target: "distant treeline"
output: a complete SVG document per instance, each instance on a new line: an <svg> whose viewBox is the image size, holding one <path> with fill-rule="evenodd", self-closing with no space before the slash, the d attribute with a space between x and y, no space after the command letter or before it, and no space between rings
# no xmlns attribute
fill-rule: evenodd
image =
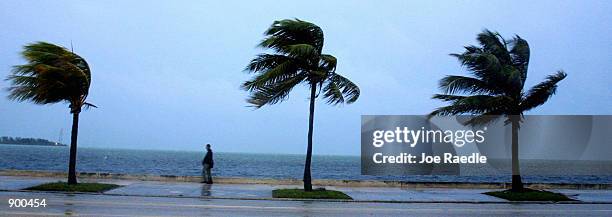
<svg viewBox="0 0 612 217"><path fill-rule="evenodd" d="M5 137L0 137L0 144L7 144L28 145L32 145L53 146L67 146L64 144L62 144L51 141L45 139L35 138L27 138L13 137L9 137L3 136Z"/></svg>

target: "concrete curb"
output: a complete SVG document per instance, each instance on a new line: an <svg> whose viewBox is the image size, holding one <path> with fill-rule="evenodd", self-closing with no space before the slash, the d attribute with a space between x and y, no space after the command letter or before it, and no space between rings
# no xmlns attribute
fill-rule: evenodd
<svg viewBox="0 0 612 217"><path fill-rule="evenodd" d="M512 183L478 183L456 182L416 182L394 181L362 180L346 180L314 179L312 185L323 186L348 187L382 187L405 188L443 188L466 189L505 189L510 187ZM113 174L115 173L91 173L83 172L78 174L78 178L89 179L106 179L127 180L150 181L173 182L200 182L202 177L196 176L155 175ZM277 185L302 185L302 181L295 179L275 179L253 178L225 177L215 177L215 183L226 184L254 184ZM608 183L598 184L581 184L559 183L525 183L525 187L536 189L564 189L587 190L612 190L612 184ZM0 170L0 176L21 176L34 177L57 178L63 178L68 175L64 172L38 171L12 170Z"/></svg>
<svg viewBox="0 0 612 217"><path fill-rule="evenodd" d="M572 201L561 201L557 202L547 201L435 201L413 200L354 200L332 199L303 199L281 198L252 198L230 197L197 196L164 195L149 195L127 194L106 193L84 192L72 192L50 191L20 190L0 190L0 192L19 192L43 194L61 194L72 195L76 194L83 195L94 195L115 196L138 197L169 198L181 198L202 199L225 200L255 200L278 201L297 201L320 202L334 202L357 203L423 203L446 204L444 203L453 204L612 204L612 202L594 202Z"/></svg>

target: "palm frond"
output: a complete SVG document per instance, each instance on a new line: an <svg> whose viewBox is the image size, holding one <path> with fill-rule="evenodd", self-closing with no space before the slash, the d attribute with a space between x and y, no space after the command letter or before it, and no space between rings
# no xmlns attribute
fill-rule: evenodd
<svg viewBox="0 0 612 217"><path fill-rule="evenodd" d="M322 50L324 41L323 32L320 27L316 26L315 24L297 19L284 19L286 20L275 21L264 34L268 36L258 45L261 47L270 48L282 53L283 53L285 48L290 45L301 44L308 44L314 46L320 54Z"/></svg>
<svg viewBox="0 0 612 217"><path fill-rule="evenodd" d="M555 94L557 87L557 83L565 78L567 75L564 71L559 71L555 74L547 76L546 80L538 84L531 88L528 92L523 98L520 104L520 106L523 111L527 111L532 109L545 103L551 96Z"/></svg>
<svg viewBox="0 0 612 217"><path fill-rule="evenodd" d="M511 64L511 58L507 47L508 43L506 41L499 33L495 32L485 29L482 33L478 34L477 39L480 44L485 52L492 54L497 57L501 64Z"/></svg>
<svg viewBox="0 0 612 217"><path fill-rule="evenodd" d="M437 115L443 116L465 114L480 114L495 111L503 111L510 103L508 97L504 96L476 95L471 96L466 96L456 100L450 100L452 101L451 105L438 108L429 114L430 117Z"/></svg>
<svg viewBox="0 0 612 217"><path fill-rule="evenodd" d="M324 71L331 72L335 72L337 64L337 60L334 56L327 54L321 54L320 57L319 64L319 68L323 69Z"/></svg>
<svg viewBox="0 0 612 217"><path fill-rule="evenodd" d="M304 80L304 75L298 75L296 76L285 80L281 82L275 83L268 85L258 87L250 91L252 93L246 101L256 108L260 108L266 105L272 105L281 102L287 98L292 89Z"/></svg>
<svg viewBox="0 0 612 217"><path fill-rule="evenodd" d="M521 83L522 83L521 87L522 89L527 77L527 75L530 56L530 50L528 42L520 37L521 36L516 35L514 39L513 39L511 43L513 48L509 51L512 59L513 66L520 72L521 76Z"/></svg>
<svg viewBox="0 0 612 217"><path fill-rule="evenodd" d="M294 58L311 59L317 58L320 54L318 50L314 46L307 44L292 44L294 45L290 45L286 46L282 49L284 53Z"/></svg>
<svg viewBox="0 0 612 217"><path fill-rule="evenodd" d="M438 99L447 102L452 102L466 98L466 96L455 95L449 94L433 94L435 95L431 98L434 99Z"/></svg>
<svg viewBox="0 0 612 217"><path fill-rule="evenodd" d="M324 88L323 87L324 97L328 103L334 105L345 102L349 104L353 103L359 98L360 94L360 89L353 82L346 78L338 74L334 73L328 80L328 81Z"/></svg>
<svg viewBox="0 0 612 217"><path fill-rule="evenodd" d="M249 63L245 69L245 71L251 72L253 73L268 70L277 66L282 63L289 61L292 61L292 58L285 55L279 54L259 54Z"/></svg>
<svg viewBox="0 0 612 217"><path fill-rule="evenodd" d="M450 54L459 60L462 65L478 79L484 82L488 86L495 87L496 91L494 92L502 92L511 93L513 89L511 84L508 81L508 75L505 70L504 67L496 56L492 54L484 52L482 49L469 49L461 54Z"/></svg>
<svg viewBox="0 0 612 217"><path fill-rule="evenodd" d="M484 81L476 78L463 76L458 76L448 75L439 81L439 86L442 91L448 94L463 93L475 94L488 93L496 93L501 92Z"/></svg>
<svg viewBox="0 0 612 217"><path fill-rule="evenodd" d="M84 102L83 105L83 107L87 110L91 108L97 108L99 107L93 104L88 102Z"/></svg>
<svg viewBox="0 0 612 217"><path fill-rule="evenodd" d="M255 77L250 80L243 83L242 88L248 91L255 89L260 87L273 85L276 83L280 83L286 80L294 77L300 72L298 67L296 66L295 62L290 59L286 59L286 61L277 64L272 68L267 69L267 71L260 71Z"/></svg>

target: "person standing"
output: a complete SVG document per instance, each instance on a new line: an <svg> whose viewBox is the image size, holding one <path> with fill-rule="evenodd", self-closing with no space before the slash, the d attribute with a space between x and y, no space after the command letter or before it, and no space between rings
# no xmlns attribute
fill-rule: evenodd
<svg viewBox="0 0 612 217"><path fill-rule="evenodd" d="M207 144L206 147L207 152L205 156L202 161L203 170L202 171L203 180L202 183L213 184L211 170L214 167L213 152L210 144Z"/></svg>

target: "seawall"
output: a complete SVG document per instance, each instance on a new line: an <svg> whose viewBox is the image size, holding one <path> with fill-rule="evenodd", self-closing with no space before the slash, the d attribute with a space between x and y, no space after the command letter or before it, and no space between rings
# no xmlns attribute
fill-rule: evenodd
<svg viewBox="0 0 612 217"><path fill-rule="evenodd" d="M354 187L384 187L407 188L447 188L470 189L502 189L511 187L511 183L480 183L458 182L417 182L395 181L363 180L343 180L321 179L314 179L312 185L321 186ZM196 176L155 175L118 174L112 173L84 173L78 173L78 177L84 179L108 179L131 180L149 181L172 182L200 182L202 177ZM214 177L215 183L226 184L255 184L278 185L302 185L302 181L297 179L278 179L256 178L228 177ZM566 189L589 190L612 190L612 184L607 183L597 184L542 183L525 183L525 187L536 189ZM60 178L67 177L66 172L37 171L15 170L0 170L0 176L20 176L37 177Z"/></svg>

